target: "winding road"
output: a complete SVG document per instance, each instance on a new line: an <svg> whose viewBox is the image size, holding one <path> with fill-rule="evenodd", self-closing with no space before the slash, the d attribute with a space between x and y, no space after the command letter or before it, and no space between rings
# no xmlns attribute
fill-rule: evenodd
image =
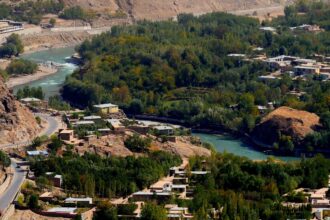
<svg viewBox="0 0 330 220"><path fill-rule="evenodd" d="M1 196L0 194L0 212L3 213L10 205L15 198L15 197L20 189L21 184L22 184L25 179L26 173L25 175L25 171L21 170L21 168L18 168L16 162L13 160L12 159L11 167L14 172L14 174L11 182L9 186L6 190Z"/></svg>
<svg viewBox="0 0 330 220"><path fill-rule="evenodd" d="M13 177L10 184L4 193L0 195L0 215L1 217L1 213L5 212L10 205L14 200L16 196L19 191L22 184L25 179L26 175L25 171L24 171L19 167L17 167L17 163L12 158L11 160L11 167L13 171ZM39 134L41 135L45 135L49 136L55 133L61 126L61 122L54 117L51 116L47 114L37 113L36 112L35 116L38 116L47 122L48 125L46 129L45 129ZM17 147L24 146L31 144L31 141L24 141L26 142L21 142L13 144L9 144L0 146L0 149Z"/></svg>

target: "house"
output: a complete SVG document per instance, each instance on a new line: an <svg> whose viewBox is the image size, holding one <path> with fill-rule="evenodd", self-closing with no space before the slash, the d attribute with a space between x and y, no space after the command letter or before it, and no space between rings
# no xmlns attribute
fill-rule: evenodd
<svg viewBox="0 0 330 220"><path fill-rule="evenodd" d="M295 75L313 75L318 74L316 75L320 74L320 67L316 66L307 66L299 65L301 66L296 66L294 67L294 71Z"/></svg>
<svg viewBox="0 0 330 220"><path fill-rule="evenodd" d="M26 97L28 98L24 98L20 99L21 102L25 104L34 104L41 103L42 101L42 100L37 98L31 97Z"/></svg>
<svg viewBox="0 0 330 220"><path fill-rule="evenodd" d="M69 130L63 129L65 130L61 130L59 133L59 136L60 140L65 141L72 141L74 138L74 132L73 130Z"/></svg>
<svg viewBox="0 0 330 220"><path fill-rule="evenodd" d="M46 212L50 214L64 214L75 215L76 213L77 208L71 207L53 207L55 208L48 209Z"/></svg>
<svg viewBox="0 0 330 220"><path fill-rule="evenodd" d="M138 191L140 192L133 193L132 198L135 201L147 201L154 200L165 201L170 199L172 195L172 193L170 192L156 192L146 191L148 192L142 191Z"/></svg>
<svg viewBox="0 0 330 220"><path fill-rule="evenodd" d="M107 119L106 122L110 124L113 129L116 133L120 133L125 132L125 126L121 123L119 119Z"/></svg>
<svg viewBox="0 0 330 220"><path fill-rule="evenodd" d="M103 128L96 130L102 135L100 136L105 136L110 134L111 133L111 129L109 128Z"/></svg>
<svg viewBox="0 0 330 220"><path fill-rule="evenodd" d="M53 185L56 187L61 187L62 186L63 178L62 180L62 175L55 175L53 178Z"/></svg>
<svg viewBox="0 0 330 220"><path fill-rule="evenodd" d="M153 128L158 135L173 135L174 133L174 128L170 126L162 125L158 126L156 126Z"/></svg>
<svg viewBox="0 0 330 220"><path fill-rule="evenodd" d="M17 22L9 20L0 20L0 34L3 34L17 31L24 30L23 23L21 22Z"/></svg>
<svg viewBox="0 0 330 220"><path fill-rule="evenodd" d="M169 220L184 220L193 219L194 216L193 215L189 213L189 211L187 207L179 207L178 205L174 204L168 204L164 206L167 211L167 216Z"/></svg>
<svg viewBox="0 0 330 220"><path fill-rule="evenodd" d="M93 203L93 199L89 197L83 198L76 198L70 197L68 198L67 198L63 201L67 204L78 204L76 203L90 205Z"/></svg>
<svg viewBox="0 0 330 220"><path fill-rule="evenodd" d="M119 112L119 108L118 105L116 105L109 103L104 104L94 105L94 108L100 112L104 114L118 113Z"/></svg>
<svg viewBox="0 0 330 220"><path fill-rule="evenodd" d="M49 202L49 201L53 200L54 196L52 192L46 192L42 194L39 196L39 198L40 200L45 202Z"/></svg>

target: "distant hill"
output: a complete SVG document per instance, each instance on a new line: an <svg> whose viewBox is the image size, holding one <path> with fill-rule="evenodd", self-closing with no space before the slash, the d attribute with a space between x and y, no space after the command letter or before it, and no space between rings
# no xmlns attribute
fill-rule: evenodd
<svg viewBox="0 0 330 220"><path fill-rule="evenodd" d="M178 14L183 13L203 14L208 12L242 10L253 9L260 9L277 6L283 6L289 3L293 2L293 0L201 0L131 0L64 0L66 4L72 6L79 5L86 9L90 9L101 12L110 12L121 11L129 15L136 20L146 19L151 20L161 20L174 17Z"/></svg>

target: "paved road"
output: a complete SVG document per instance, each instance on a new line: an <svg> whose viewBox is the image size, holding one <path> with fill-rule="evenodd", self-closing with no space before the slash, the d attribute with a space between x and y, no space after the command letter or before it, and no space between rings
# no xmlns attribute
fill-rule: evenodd
<svg viewBox="0 0 330 220"><path fill-rule="evenodd" d="M38 116L43 119L47 121L48 125L47 129L42 132L41 135L45 135L49 136L53 134L58 130L60 126L60 122L54 118L54 117L47 114L37 113L34 115Z"/></svg>
<svg viewBox="0 0 330 220"><path fill-rule="evenodd" d="M26 173L19 168L17 168L17 164L12 160L12 162L11 166L14 172L14 175L10 185L5 192L1 195L0 196L0 212L2 212L6 210L13 201L14 200L16 195L20 189L21 185L23 182L25 178Z"/></svg>

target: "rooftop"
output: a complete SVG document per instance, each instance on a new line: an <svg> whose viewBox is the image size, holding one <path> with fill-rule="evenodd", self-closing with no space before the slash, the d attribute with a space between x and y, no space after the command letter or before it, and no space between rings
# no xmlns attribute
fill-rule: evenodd
<svg viewBox="0 0 330 220"><path fill-rule="evenodd" d="M78 198L68 197L70 198L65 199L65 203L69 203L82 202L89 202L91 205L92 201L92 198L88 197L84 198Z"/></svg>
<svg viewBox="0 0 330 220"><path fill-rule="evenodd" d="M27 154L30 156L35 156L42 155L47 156L48 154L49 153L45 150L41 151L37 150L35 151L27 151Z"/></svg>
<svg viewBox="0 0 330 220"><path fill-rule="evenodd" d="M48 209L47 212L63 213L74 214L77 209L78 208L68 207L53 207L55 208Z"/></svg>
<svg viewBox="0 0 330 220"><path fill-rule="evenodd" d="M42 100L37 98L31 97L26 97L28 98L24 98L20 99L20 101L27 102L39 102Z"/></svg>
<svg viewBox="0 0 330 220"><path fill-rule="evenodd" d="M103 103L105 104L94 105L95 108L105 108L118 107L118 105L116 105L109 103Z"/></svg>
<svg viewBox="0 0 330 220"><path fill-rule="evenodd" d="M97 116L94 115L90 116L86 116L82 118L85 120L96 120L101 119L101 116Z"/></svg>

